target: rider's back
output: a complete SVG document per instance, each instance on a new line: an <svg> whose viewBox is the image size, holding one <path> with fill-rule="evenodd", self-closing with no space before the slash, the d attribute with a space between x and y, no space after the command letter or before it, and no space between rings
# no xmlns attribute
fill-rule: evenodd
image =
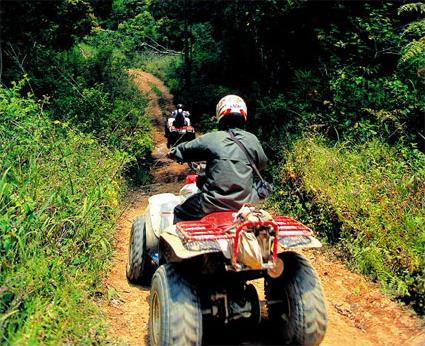
<svg viewBox="0 0 425 346"><path fill-rule="evenodd" d="M258 197L253 186L253 171L245 154L241 149L230 137L227 131L218 131L203 135L195 140L178 146L176 152L176 156L181 158L185 161L196 161L203 160L207 161L205 183L202 188L203 201L203 208L205 213L223 210L236 210L246 203L256 202ZM261 170L266 166L267 158L256 136L246 131L239 129L233 129L232 131L235 135L244 145L259 169Z"/></svg>
<svg viewBox="0 0 425 346"><path fill-rule="evenodd" d="M186 125L184 112L182 110L178 110L180 111L177 111L173 125L178 128L178 127L182 127Z"/></svg>

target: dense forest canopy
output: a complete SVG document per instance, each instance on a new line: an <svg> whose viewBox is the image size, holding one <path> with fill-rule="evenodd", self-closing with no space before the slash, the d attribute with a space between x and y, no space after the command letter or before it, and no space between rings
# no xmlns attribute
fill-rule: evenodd
<svg viewBox="0 0 425 346"><path fill-rule="evenodd" d="M273 127L264 129L264 118L271 117L274 121L266 123L280 125L294 132L309 126L321 124L329 137L335 138L345 134L365 138L377 132L392 142L407 135L411 141L423 146L424 81L423 77L424 51L419 44L413 52L411 42L423 42L423 15L419 4L409 9L398 3L368 2L261 1L257 2L241 1L224 2L186 1L179 7L175 3L152 1L152 15L161 23L169 23L171 17L179 23L188 54L182 72L185 84L181 88L181 97L188 100L196 114L210 113L216 99L225 89L241 93L247 98L254 118L251 127L259 127L267 133L274 132ZM260 127L254 119L262 123Z"/></svg>
<svg viewBox="0 0 425 346"><path fill-rule="evenodd" d="M135 88L127 72L129 68L145 69L163 79L174 94L176 103L185 103L198 130L208 131L216 127L213 118L217 101L227 93L243 96L248 105L248 129L258 135L271 161L266 175L276 186L268 207L294 216L313 227L355 269L378 281L386 292L413 306L423 315L425 300L425 212L423 204L425 189L425 2L269 0L258 1L152 0L7 0L1 2L0 101L0 314L0 343L95 343L106 338L97 328L96 307L91 302L110 251L110 229L116 217L118 200L125 194L126 186L149 183L150 153L153 147L149 114L145 113L146 101Z"/></svg>

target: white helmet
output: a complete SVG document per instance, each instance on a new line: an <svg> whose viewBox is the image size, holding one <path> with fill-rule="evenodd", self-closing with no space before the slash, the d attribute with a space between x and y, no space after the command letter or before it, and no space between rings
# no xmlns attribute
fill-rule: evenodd
<svg viewBox="0 0 425 346"><path fill-rule="evenodd" d="M232 114L239 114L243 116L246 121L247 117L247 108L245 103L243 99L236 95L227 95L221 99L218 103L216 107L216 112L217 122L225 116Z"/></svg>

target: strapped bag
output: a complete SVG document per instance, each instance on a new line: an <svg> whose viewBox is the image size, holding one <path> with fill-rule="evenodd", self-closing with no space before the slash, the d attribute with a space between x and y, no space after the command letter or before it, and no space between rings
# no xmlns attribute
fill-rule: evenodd
<svg viewBox="0 0 425 346"><path fill-rule="evenodd" d="M243 143L238 140L231 130L228 130L230 137L241 149L245 154L252 168L258 177L259 179L255 184L255 188L260 199L264 199L268 197L272 192L273 191L273 187L271 184L264 180L257 167L254 161L249 153Z"/></svg>

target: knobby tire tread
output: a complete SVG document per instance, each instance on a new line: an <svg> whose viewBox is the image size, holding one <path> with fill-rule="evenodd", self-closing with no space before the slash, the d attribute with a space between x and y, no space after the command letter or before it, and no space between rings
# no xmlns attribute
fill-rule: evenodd
<svg viewBox="0 0 425 346"><path fill-rule="evenodd" d="M163 290L162 297L166 300L163 313L164 328L167 329L161 334L165 337L161 341L161 345L176 345L180 346L191 345L200 345L202 340L202 313L199 298L195 289L179 272L174 264L168 263L159 267L154 276L153 281L152 289L157 289L157 287ZM158 285L156 281L160 282Z"/></svg>
<svg viewBox="0 0 425 346"><path fill-rule="evenodd" d="M291 252L287 252L282 255L284 260L285 268L282 277L275 279L267 278L265 284L265 294L267 300L285 299L288 297L290 312L289 321L284 321L279 317L282 315L284 307L281 305L270 305L268 308L270 317L275 323L279 323L278 328L282 328L283 342L296 345L318 345L322 340L326 331L327 318L324 298L319 280L316 273L311 265L304 257L297 253Z"/></svg>

